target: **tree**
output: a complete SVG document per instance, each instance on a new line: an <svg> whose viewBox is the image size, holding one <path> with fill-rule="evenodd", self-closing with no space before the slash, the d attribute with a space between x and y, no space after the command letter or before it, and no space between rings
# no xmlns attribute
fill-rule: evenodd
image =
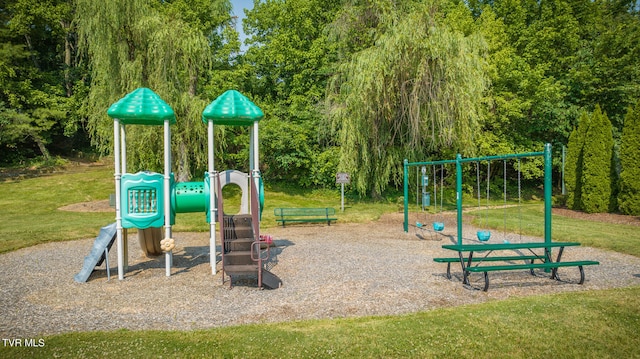
<svg viewBox="0 0 640 359"><path fill-rule="evenodd" d="M402 176L400 164L407 153L419 158L445 147L468 154L474 147L473 140L481 115L481 99L488 84L483 67L484 42L479 34L467 35L455 29L442 18L446 2L429 5L417 3L406 13L400 7L389 12L397 20L376 39L375 44L356 53L341 65L332 77L327 98L328 115L337 132L341 151L340 169L351 173L353 186L361 193L380 194L390 182L399 183Z"/></svg>
<svg viewBox="0 0 640 359"><path fill-rule="evenodd" d="M0 2L0 75L0 110L2 118L0 128L3 133L0 137L0 156L3 162L13 162L40 155L46 159L50 157L50 145L55 142L56 148L71 148L63 142L73 142L72 138L77 130L78 118L74 112L72 95L73 79L69 71L72 64L62 63L67 60L66 43L70 30L68 25L71 14L70 1L62 0L46 0L35 3L24 0Z"/></svg>
<svg viewBox="0 0 640 359"><path fill-rule="evenodd" d="M243 57L238 60L238 68L246 73L246 80L241 85L265 111L267 118L261 122L261 142L262 152L269 155L262 158L265 179L294 181L301 186L308 186L315 183L326 183L330 180L335 180L335 168L327 170L322 154L330 150L334 142L329 133L320 126L323 116L322 104L324 100L326 85L335 61L335 49L324 28L332 21L342 1L334 0L273 0L256 3L245 19L244 29L248 36L249 49ZM316 176L333 172L323 179Z"/></svg>
<svg viewBox="0 0 640 359"><path fill-rule="evenodd" d="M624 126L621 139L620 158L621 169L619 183L618 205L622 213L633 215L640 215L640 114L640 102L638 102L634 108L629 108L624 120Z"/></svg>
<svg viewBox="0 0 640 359"><path fill-rule="evenodd" d="M177 176L179 180L190 180L192 171L206 167L206 132L206 127L202 125L201 114L208 101L199 97L199 86L205 81L215 53L224 42L219 38L223 32L213 31L231 24L230 12L231 7L228 1L220 0L203 3L201 9L189 8L185 1L167 1L160 4L150 0L117 0L104 2L87 0L77 0L76 18L80 47L91 68L91 84L85 105L93 141L102 152L109 152L113 146L112 122L106 115L106 108L127 93L139 87L149 87L173 107L178 120L172 138ZM128 139L133 150L128 158L132 168L161 170L162 154L160 150L162 143L161 131L155 128L136 126L129 129L131 134ZM188 8L194 11L178 11Z"/></svg>
<svg viewBox="0 0 640 359"><path fill-rule="evenodd" d="M573 130L569 138L566 155L565 178L567 195L566 204L569 209L582 210L582 197L583 163L584 159L583 154L585 143L586 134L590 125L590 116L584 111L580 117L577 128Z"/></svg>
<svg viewBox="0 0 640 359"><path fill-rule="evenodd" d="M268 179L283 182L294 183L302 186L306 186L310 185L310 177L311 160L313 157L309 143L311 142L306 131L302 131L300 126L273 117L267 120L269 125L262 126L262 137L261 151L269 154L263 158L264 177Z"/></svg>
<svg viewBox="0 0 640 359"><path fill-rule="evenodd" d="M599 106L596 106L591 118L589 127L585 135L583 151L582 185L581 196L582 206L585 212L590 213L597 213L608 212L611 206L612 186L613 179L611 175L612 171L613 142L612 127L611 123L605 113L602 112Z"/></svg>
<svg viewBox="0 0 640 359"><path fill-rule="evenodd" d="M633 105L640 96L640 9L636 0L617 0L600 2L599 17L595 29L598 34L591 46L593 57L590 65L592 77L587 84L591 85L585 89L583 96L590 103L600 103L604 111L608 114L614 127L618 133L622 131L623 121L627 108Z"/></svg>
<svg viewBox="0 0 640 359"><path fill-rule="evenodd" d="M577 18L575 9L585 1L577 0L572 3L562 0L554 0L541 2L531 1L497 0L489 2L498 19L503 23L496 27L504 32L505 40L502 35L498 38L500 46L494 51L498 56L491 56L491 65L496 67L492 77L492 101L489 114L496 119L490 119L492 131L498 131L502 140L532 149L546 142L557 143L565 143L580 113L580 108L575 99L570 97L571 75L576 63L576 53L583 48L581 20ZM483 9L482 16L488 11Z"/></svg>

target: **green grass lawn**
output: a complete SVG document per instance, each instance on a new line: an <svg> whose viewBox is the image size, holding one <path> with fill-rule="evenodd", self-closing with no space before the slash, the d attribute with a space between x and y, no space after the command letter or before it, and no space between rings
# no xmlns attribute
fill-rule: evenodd
<svg viewBox="0 0 640 359"><path fill-rule="evenodd" d="M261 228L267 229L277 226L274 209L282 207L331 207L335 209L339 223L364 223L378 219L382 214L399 210L398 205L393 201L381 201L363 200L352 198L345 198L345 211L341 213L341 201L339 188L331 189L306 189L292 188L279 184L267 184L265 186L265 205L261 224ZM205 220L204 213L177 214L175 231L208 231L209 227ZM238 213L240 208L240 191L238 186L226 186L223 190L225 213ZM403 223L399 223L400 228Z"/></svg>
<svg viewBox="0 0 640 359"><path fill-rule="evenodd" d="M44 348L16 348L0 347L0 356L4 358L161 358L394 358L399 357L420 358L636 358L640 339L640 287L622 289L572 293L512 299L481 304L441 309L410 315L303 321L274 324L247 325L195 331L126 331L75 333L44 337Z"/></svg>
<svg viewBox="0 0 640 359"><path fill-rule="evenodd" d="M114 213L83 213L62 211L57 208L74 203L108 199L110 193L114 192L113 187L113 169L107 166L85 167L82 171L74 171L69 173L48 175L16 181L0 182L0 213L3 223L0 227L0 253L45 242L68 240L83 238L94 237L102 226L114 221Z"/></svg>
<svg viewBox="0 0 640 359"><path fill-rule="evenodd" d="M179 357L184 358L207 357L273 358L290 357L331 358L444 357L515 358L519 357L624 358L636 356L640 341L640 287L622 289L571 293L512 299L401 316L373 317L250 325L193 331L126 331L73 333L44 337L45 347L33 348L0 346L0 358L28 358ZM106 199L113 190L113 169L109 166L90 166L65 173L0 183L0 214L4 222L0 229L0 252L47 242L94 237L101 226L114 221L114 213L79 213L60 211L59 207L73 203ZM340 195L338 190L302 190L267 184L263 227L276 226L273 209L277 207L335 207L340 222L364 222L374 220L384 213L399 211L395 200L383 202L361 201L348 197L345 212L340 214ZM553 240L579 241L583 244L640 256L640 231L634 226L606 224L553 216ZM517 208L498 209L474 213L476 224L487 222L499 239L506 217L508 231L542 236L543 227L542 204L534 203ZM178 214L175 231L204 231L209 230L202 213ZM228 190L228 208L240 207L238 195L232 188Z"/></svg>
<svg viewBox="0 0 640 359"><path fill-rule="evenodd" d="M114 169L109 165L76 167L67 172L20 180L0 182L0 216L3 220L3 224L0 228L0 253L41 243L95 237L102 226L115 221L115 212L100 213L96 212L83 213L62 211L57 208L75 203L109 199L110 194L115 192L114 185ZM366 222L377 219L384 213L397 210L397 204L389 202L377 202L366 200L345 199L345 212L340 211L340 189L302 190L267 184L265 188L265 205L262 228L276 227L274 208L281 207L335 207L339 222ZM201 213L181 213L176 216L175 231L209 231L204 211ZM226 186L224 190L226 213L237 213L240 207L240 192L236 186Z"/></svg>

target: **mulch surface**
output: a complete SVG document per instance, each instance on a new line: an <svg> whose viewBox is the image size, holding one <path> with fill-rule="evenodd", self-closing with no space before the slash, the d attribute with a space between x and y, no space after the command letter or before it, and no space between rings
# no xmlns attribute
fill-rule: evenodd
<svg viewBox="0 0 640 359"><path fill-rule="evenodd" d="M76 241L46 243L0 255L0 300L3 304L3 314L0 318L0 334L6 338L23 338L69 332L104 330L188 330L254 323L285 322L297 320L404 314L512 298L576 291L621 288L640 284L640 258L611 251L581 246L566 249L563 260L597 260L601 265L585 267L586 280L583 285L575 284L579 276L575 267L561 270L561 281L550 280L542 270L532 277L526 270L491 274L491 287L487 293L478 289L483 285L482 275L472 276L470 289L462 285L460 267L452 266L453 279L446 278L446 265L434 262L432 258L452 255L441 245L455 242L455 214L444 214L445 230L439 233L411 227L407 234L402 229L403 213L390 213L374 222L357 224L339 222L331 225L299 225L264 229L263 233L273 234L275 244L266 267L283 280L282 289L258 290L255 278L237 278L230 290L228 277L223 284L219 254L216 274L212 275L209 260L209 233L174 232L176 244L170 278L165 276L165 256L150 258L143 256L134 234L130 236L128 244L129 267L122 282L117 279L116 245L110 252L111 279L107 280L106 265L98 267L85 284L73 281L93 243L93 238ZM637 225L638 217L599 214L599 219ZM77 204L76 210L86 211L109 208L107 203ZM464 242L474 243L477 228L464 224ZM542 241L540 238L511 235L510 241ZM412 224L418 219L426 223L435 220L422 214L412 214ZM560 210L560 215L583 216L580 212Z"/></svg>
<svg viewBox="0 0 640 359"><path fill-rule="evenodd" d="M568 209L564 208L554 208L551 213L566 217L598 222L609 223L622 224L640 226L640 216L632 216L619 214L609 213L595 213L591 214L583 212Z"/></svg>

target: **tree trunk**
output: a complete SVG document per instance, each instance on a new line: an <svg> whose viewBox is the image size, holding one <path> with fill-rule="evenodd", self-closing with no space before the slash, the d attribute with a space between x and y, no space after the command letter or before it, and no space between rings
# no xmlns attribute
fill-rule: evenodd
<svg viewBox="0 0 640 359"><path fill-rule="evenodd" d="M70 73L72 65L72 36L70 32L70 24L65 21L61 21L61 26L66 32L65 39L64 62L65 67L64 72L64 78L66 93L67 98L72 96L72 87L73 87Z"/></svg>
<svg viewBox="0 0 640 359"><path fill-rule="evenodd" d="M29 135L33 138L37 145L45 160L49 160L51 158L50 154L43 141L41 137L33 133Z"/></svg>
<svg viewBox="0 0 640 359"><path fill-rule="evenodd" d="M198 73L197 69L190 65L190 69L189 74L190 72L189 85L189 94L192 98L196 95L197 87Z"/></svg>
<svg viewBox="0 0 640 359"><path fill-rule="evenodd" d="M191 177L188 152L185 145L181 140L177 147L178 148L177 159L178 159L177 164L177 171L176 178L177 182L185 182L190 181Z"/></svg>

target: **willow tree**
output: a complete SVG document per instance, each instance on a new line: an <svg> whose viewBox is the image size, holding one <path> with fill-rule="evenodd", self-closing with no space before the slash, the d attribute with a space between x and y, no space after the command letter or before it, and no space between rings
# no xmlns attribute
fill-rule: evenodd
<svg viewBox="0 0 640 359"><path fill-rule="evenodd" d="M193 168L203 168L206 161L206 147L201 139L206 138L206 130L201 123L201 112L210 100L198 98L198 85L211 66L214 52L212 37L217 36L216 28L229 23L231 6L227 0L194 2L199 5L208 4L190 12L185 10L189 3L184 1L159 2L150 0L115 0L107 1L77 0L76 17L80 48L90 69L91 79L90 88L85 104L89 127L94 144L103 152L108 152L112 149L113 130L112 123L105 113L109 105L139 87L149 87L173 107L178 121L172 138L177 175L182 180L189 180ZM131 150L128 159L132 169L162 169L162 129L134 126L128 129L128 143ZM203 23L202 18L216 19L216 23Z"/></svg>
<svg viewBox="0 0 640 359"><path fill-rule="evenodd" d="M473 137L479 126L484 92L488 85L484 69L485 42L477 32L467 35L447 24L441 6L434 2L419 4L404 14L396 14L394 24L375 40L375 44L356 53L348 61L339 67L328 88L327 105L329 117L338 134L341 147L340 169L350 172L356 189L361 193L380 194L390 182L400 183L403 158L421 158L444 149L466 153L473 151Z"/></svg>

